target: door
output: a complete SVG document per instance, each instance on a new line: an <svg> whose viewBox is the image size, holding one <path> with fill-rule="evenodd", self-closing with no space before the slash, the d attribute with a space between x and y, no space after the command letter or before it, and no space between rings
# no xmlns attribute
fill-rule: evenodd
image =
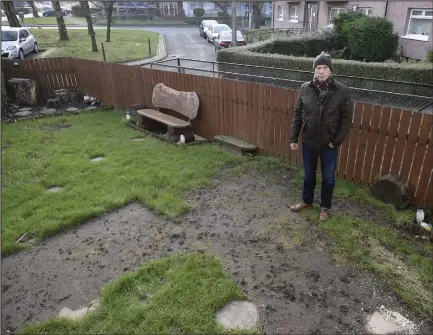
<svg viewBox="0 0 433 335"><path fill-rule="evenodd" d="M307 31L313 31L317 30L318 24L318 7L317 3L307 3L305 16L305 28L303 28Z"/></svg>
<svg viewBox="0 0 433 335"><path fill-rule="evenodd" d="M30 53L33 49L33 44L29 34L27 30L23 29L23 31L22 29L23 35L26 39L26 40L23 44L23 49L25 54L26 54Z"/></svg>

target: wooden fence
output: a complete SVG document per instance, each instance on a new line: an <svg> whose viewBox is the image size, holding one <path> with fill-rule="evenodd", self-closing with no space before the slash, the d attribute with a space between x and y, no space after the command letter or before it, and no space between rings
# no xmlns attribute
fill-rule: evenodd
<svg viewBox="0 0 433 335"><path fill-rule="evenodd" d="M194 132L209 139L218 134L229 135L256 144L262 154L274 156L291 165L302 166L302 157L300 151L289 151L289 137L294 107L298 92L276 87L255 83L177 73L88 60L64 58L21 60L16 67L11 61L2 61L5 78L18 77L36 79L40 100L46 100L54 89L65 88L75 88L86 94L96 97L106 104L126 110L131 104L142 103L152 107L151 99L153 88L159 81L177 90L196 92L200 99L200 107L197 119L193 121ZM415 197L415 204L433 206L433 115L363 103L355 102L353 124L349 134L339 151L337 174L339 178L363 185L367 185L381 176L391 174L398 176L405 181Z"/></svg>

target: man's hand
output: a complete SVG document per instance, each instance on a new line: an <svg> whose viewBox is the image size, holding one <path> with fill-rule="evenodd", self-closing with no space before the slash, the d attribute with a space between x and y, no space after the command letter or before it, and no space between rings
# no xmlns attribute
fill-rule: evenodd
<svg viewBox="0 0 433 335"><path fill-rule="evenodd" d="M328 146L331 148L334 148L333 144L331 143L330 142Z"/></svg>
<svg viewBox="0 0 433 335"><path fill-rule="evenodd" d="M290 146L291 150L298 150L298 144L296 143L290 143Z"/></svg>

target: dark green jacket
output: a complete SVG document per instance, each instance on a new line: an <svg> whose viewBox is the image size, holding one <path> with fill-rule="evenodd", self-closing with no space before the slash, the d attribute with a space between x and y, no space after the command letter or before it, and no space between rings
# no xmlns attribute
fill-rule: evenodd
<svg viewBox="0 0 433 335"><path fill-rule="evenodd" d="M298 143L298 138L302 130L302 139L304 143L313 148L320 150L328 147L329 143L332 143L334 147L338 147L344 140L352 125L353 109L353 105L348 87L332 78L328 86L328 92L327 96L321 104L319 96L320 91L313 83L313 81L304 83L301 87L297 103L295 107L294 116L291 129L290 143Z"/></svg>

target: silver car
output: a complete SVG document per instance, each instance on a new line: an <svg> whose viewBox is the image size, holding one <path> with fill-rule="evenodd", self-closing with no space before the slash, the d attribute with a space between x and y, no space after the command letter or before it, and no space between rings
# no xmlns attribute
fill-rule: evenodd
<svg viewBox="0 0 433 335"><path fill-rule="evenodd" d="M28 30L24 28L18 28L4 27L1 32L2 36L1 47L1 56L11 59L19 58L20 59L24 59L26 55L32 52L36 53L39 51L38 46L36 40L32 34Z"/></svg>
<svg viewBox="0 0 433 335"><path fill-rule="evenodd" d="M213 25L207 29L206 33L207 37L207 41L210 43L213 43L215 38L217 37L219 33L224 32L231 32L232 30L228 25L224 24L215 24Z"/></svg>
<svg viewBox="0 0 433 335"><path fill-rule="evenodd" d="M214 40L215 52L223 48L227 48L231 47L232 36L232 32L231 31L229 32L226 31L219 33L217 37ZM237 31L236 39L237 43L237 46L242 46L247 45L247 43L244 38L244 37L240 31Z"/></svg>

